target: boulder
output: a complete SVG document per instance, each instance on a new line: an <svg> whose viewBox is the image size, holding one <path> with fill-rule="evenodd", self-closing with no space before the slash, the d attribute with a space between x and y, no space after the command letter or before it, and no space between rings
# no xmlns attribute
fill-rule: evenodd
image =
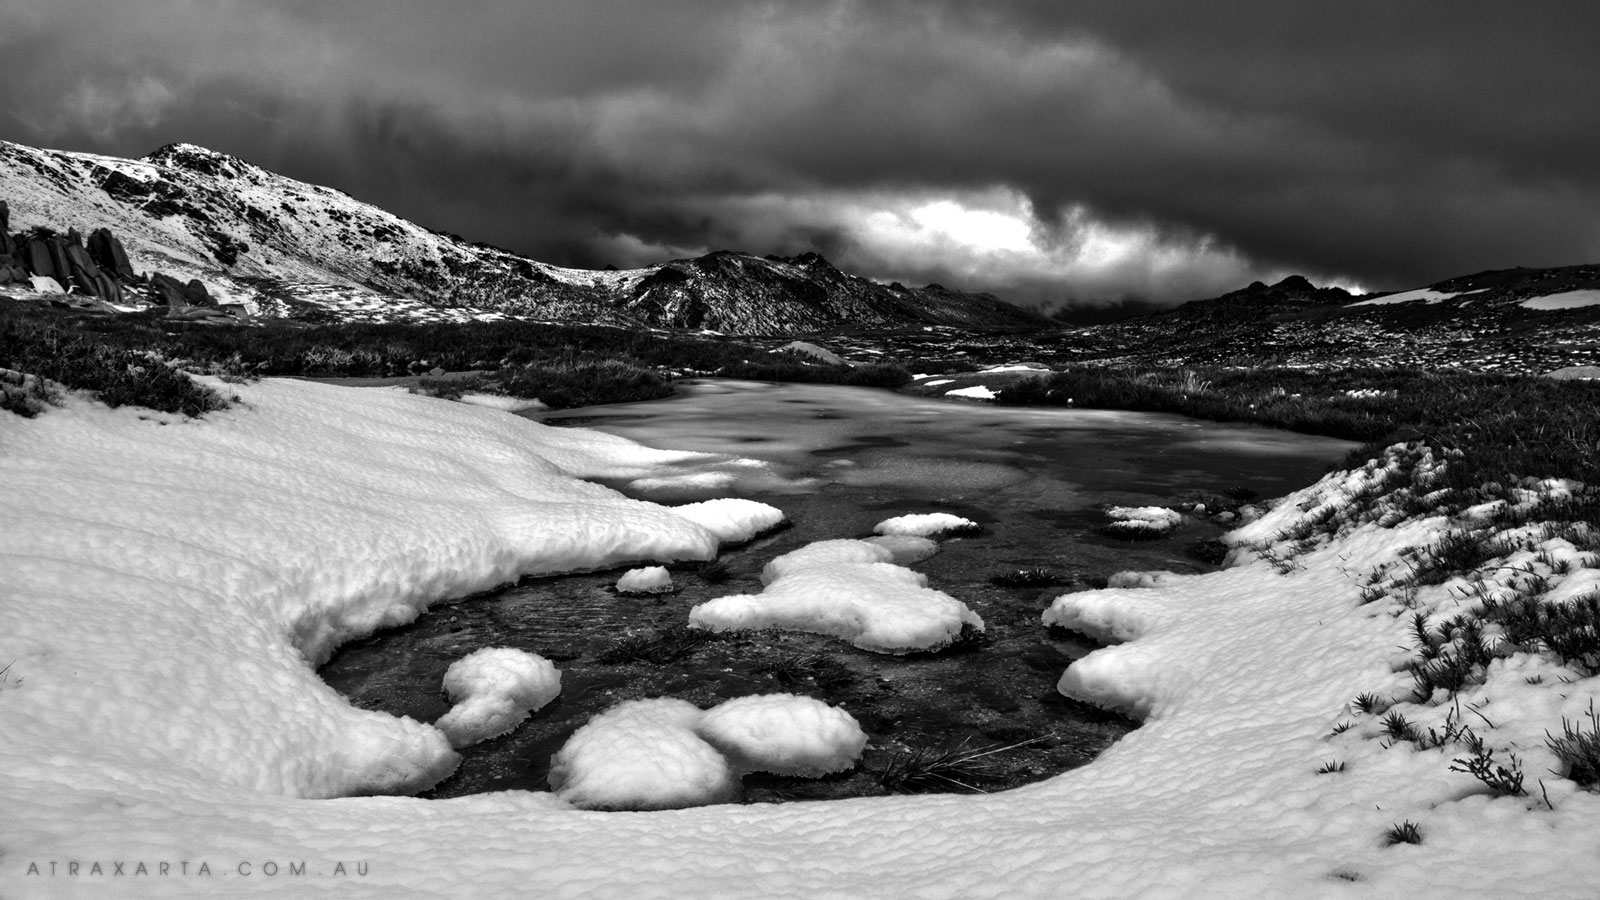
<svg viewBox="0 0 1600 900"><path fill-rule="evenodd" d="M26 269L35 276L54 278L57 274L49 248L47 240L37 236L32 236L27 239L24 246L23 259Z"/></svg>
<svg viewBox="0 0 1600 900"><path fill-rule="evenodd" d="M91 233L87 241L87 250L102 270L112 274L121 280L130 282L135 280L136 275L121 243L108 228L100 228Z"/></svg>
<svg viewBox="0 0 1600 900"><path fill-rule="evenodd" d="M52 235L44 241L46 251L50 256L53 277L59 282L66 283L70 278L71 269L67 260L62 240L59 236Z"/></svg>
<svg viewBox="0 0 1600 900"><path fill-rule="evenodd" d="M177 308L193 306L200 307L214 307L218 304L210 295L204 284L197 279L192 280L186 285L173 278L162 273L153 273L150 279L153 294L158 303Z"/></svg>
<svg viewBox="0 0 1600 900"><path fill-rule="evenodd" d="M4 200L0 200L0 233L9 233L9 207L8 202Z"/></svg>

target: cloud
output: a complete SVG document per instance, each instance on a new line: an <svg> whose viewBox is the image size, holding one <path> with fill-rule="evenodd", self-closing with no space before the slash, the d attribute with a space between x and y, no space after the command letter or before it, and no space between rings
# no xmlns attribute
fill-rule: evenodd
<svg viewBox="0 0 1600 900"><path fill-rule="evenodd" d="M1581 113L1600 99L1582 11L1355 2L1330 10L1289 3L1265 10L1181 3L1069 4L1004 0L983 4L845 0L540 3L488 0L463 7L405 0L376 7L300 0L150 0L137 4L30 0L1 38L0 126L17 140L136 156L174 139L211 145L295 177L329 184L424 223L567 265L635 264L710 248L786 254L814 248L869 277L983 289L1028 302L1190 299L1292 271L1379 287L1407 287L1486 267L1581 263L1600 252L1600 123Z"/></svg>

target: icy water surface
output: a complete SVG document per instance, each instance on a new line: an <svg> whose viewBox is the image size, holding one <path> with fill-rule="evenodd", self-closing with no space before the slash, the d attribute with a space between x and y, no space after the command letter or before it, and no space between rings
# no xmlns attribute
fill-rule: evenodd
<svg viewBox="0 0 1600 900"><path fill-rule="evenodd" d="M916 398L873 389L706 380L681 385L677 398L532 416L550 424L597 428L657 447L708 451L763 463L700 462L664 477L611 484L631 495L671 504L721 496L746 496L780 507L794 526L724 552L717 571L690 564L672 567L676 593L653 598L623 597L612 589L620 571L538 579L434 610L413 623L346 646L321 670L324 678L358 705L433 722L449 708L439 686L448 664L481 646L514 646L542 654L564 671L562 696L511 734L465 749L462 769L429 794L438 797L505 789L545 790L549 758L588 718L625 699L672 695L707 707L736 696L782 691L807 694L844 707L873 738L856 772L817 781L756 776L746 779L747 800L843 797L885 792L882 772L911 749L928 748L996 749L963 782L986 791L1037 780L1087 762L1129 728L1128 722L1068 703L1053 688L1064 667L1093 647L1040 626L1039 614L1059 593L1091 587L1124 570L1206 571L1195 546L1226 530L1215 520L1191 514L1171 536L1134 544L1101 535L1105 505L1174 505L1232 491L1274 497L1310 483L1353 446L1346 442L1139 412L1014 409ZM911 567L980 614L988 629L973 648L901 657L872 654L821 636L766 632L660 647L642 659L616 662L618 641L630 636L681 632L691 606L717 596L760 592L759 572L770 559L818 539L867 536L880 520L905 512L947 511L981 523L981 534L943 540L939 555ZM1035 566L1049 570L1060 586L1002 587L993 577Z"/></svg>

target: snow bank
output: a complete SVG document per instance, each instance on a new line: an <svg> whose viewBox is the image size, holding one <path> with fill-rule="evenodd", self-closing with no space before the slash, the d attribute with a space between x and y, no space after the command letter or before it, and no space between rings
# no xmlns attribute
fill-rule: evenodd
<svg viewBox="0 0 1600 900"><path fill-rule="evenodd" d="M670 592L673 588L672 577L665 567L655 566L629 570L618 580L616 587L619 592L627 594L649 594Z"/></svg>
<svg viewBox="0 0 1600 900"><path fill-rule="evenodd" d="M553 664L539 655L513 648L482 648L458 660L447 669L442 685L454 706L434 724L448 737L452 746L458 749L511 731L528 716L556 698L561 691L561 675Z"/></svg>
<svg viewBox="0 0 1600 900"><path fill-rule="evenodd" d="M322 896L344 900L531 895L656 898L1057 897L1066 885L1084 897L1589 897L1600 880L1600 797L1551 772L1543 732L1581 718L1600 680L1525 652L1493 662L1487 682L1462 693L1462 716L1490 718L1497 759L1516 743L1533 797L1491 797L1472 776L1449 770L1456 749L1385 748L1376 717L1355 714L1350 701L1365 691L1398 698L1410 692L1408 608L1395 596L1362 604L1367 575L1438 539L1444 522L1400 517L1355 525L1275 566L1293 548L1275 536L1325 509L1349 508L1391 465L1333 475L1285 500L1234 536L1236 565L1147 587L1067 594L1054 615L1098 620L1127 641L1072 663L1070 692L1144 709L1145 723L1090 764L1024 789L982 796L877 797L837 803L727 806L622 816L578 814L550 794L509 791L439 802L397 797L305 798L409 786L452 753L437 728L352 708L313 676L304 656L442 596L483 589L517 572L617 566L650 556L710 554L717 538L674 512L571 480L629 468L644 478L663 456L459 404L311 384L228 385L249 404L196 423L134 409L112 411L75 401L32 420L0 417L0 668L0 773L0 881L9 897ZM1425 586L1413 599L1430 618L1458 607L1460 584ZM1423 844L1385 847L1384 831L1407 819L1421 824ZM1436 727L1451 709L1406 703L1402 710L1421 727ZM1566 593L1592 560L1564 575L1548 573L1553 591ZM1547 567L1521 554L1491 564Z"/></svg>
<svg viewBox="0 0 1600 900"><path fill-rule="evenodd" d="M776 628L837 636L866 651L896 654L941 648L958 638L964 627L983 631L983 621L965 605L944 593L927 587L925 576L893 563L894 549L858 539L818 541L770 561L760 576L765 588L760 595L735 595L716 598L691 609L690 626L718 631Z"/></svg>
<svg viewBox="0 0 1600 900"><path fill-rule="evenodd" d="M6 710L16 752L47 760L58 723L71 722L75 741L104 761L104 777L158 784L173 778L288 796L321 797L420 790L448 775L458 762L443 732L427 724L354 708L319 680L312 668L344 641L411 620L430 603L482 591L529 574L605 568L640 560L710 559L722 540L700 511L684 515L573 477L624 469L645 470L679 458L629 442L397 391L364 391L289 380L218 386L243 404L198 420L75 401L32 420L0 419L0 520L7 523L0 587L0 656L30 671L40 691Z"/></svg>
<svg viewBox="0 0 1600 900"><path fill-rule="evenodd" d="M874 532L879 535L906 535L924 537L933 537L947 531L977 527L977 523L965 518L946 513L930 513L926 514L909 514L883 520L874 527Z"/></svg>
<svg viewBox="0 0 1600 900"><path fill-rule="evenodd" d="M741 796L740 775L759 771L813 778L853 767L868 738L850 714L810 698L785 694L737 697L704 712L685 700L666 698L626 701L588 721L552 758L549 780L558 797L576 807L591 810L662 810L731 802Z"/></svg>
<svg viewBox="0 0 1600 900"><path fill-rule="evenodd" d="M945 392L944 396L991 400L997 396L997 392L983 385L976 385L967 387L949 390Z"/></svg>

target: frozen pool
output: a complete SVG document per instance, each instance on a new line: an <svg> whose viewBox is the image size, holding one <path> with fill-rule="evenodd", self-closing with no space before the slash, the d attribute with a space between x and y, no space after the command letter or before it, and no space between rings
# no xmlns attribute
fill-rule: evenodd
<svg viewBox="0 0 1600 900"><path fill-rule="evenodd" d="M1280 431L1143 413L1009 408L918 398L872 389L707 380L684 384L673 399L531 415L550 423L596 428L659 447L709 451L742 460L691 464L668 476L611 484L629 494L672 504L718 496L749 496L782 508L794 526L723 554L724 571L702 574L693 566L675 568L673 594L639 597L615 593L618 571L535 580L435 610L414 623L345 647L323 670L324 677L358 704L433 722L449 708L438 686L449 663L482 646L518 646L555 660L563 673L563 695L510 735L466 749L462 769L432 793L440 797L502 789L544 790L549 756L589 717L622 700L647 696L679 696L705 707L732 697L780 690L808 694L843 707L859 719L873 740L857 772L816 782L765 777L746 781L748 800L852 796L884 791L879 773L907 749L967 742L966 747L1014 747L986 758L997 766L973 786L991 789L1042 778L1086 762L1127 729L1127 723L1070 706L1053 691L1062 669L1088 646L1040 627L1039 614L1053 596L1127 569L1204 570L1192 548L1225 530L1214 520L1190 514L1169 537L1130 544L1101 534L1105 506L1169 506L1229 491L1274 497L1311 482L1354 445ZM975 649L934 655L886 658L825 637L797 634L741 635L686 648L670 661L602 662L623 635L676 629L696 603L727 594L760 592L758 573L771 558L819 539L866 536L880 520L905 512L947 511L981 523L982 534L943 541L939 555L911 567L982 616L989 629ZM990 582L995 576L1039 566L1063 581L1058 587L1002 587Z"/></svg>

